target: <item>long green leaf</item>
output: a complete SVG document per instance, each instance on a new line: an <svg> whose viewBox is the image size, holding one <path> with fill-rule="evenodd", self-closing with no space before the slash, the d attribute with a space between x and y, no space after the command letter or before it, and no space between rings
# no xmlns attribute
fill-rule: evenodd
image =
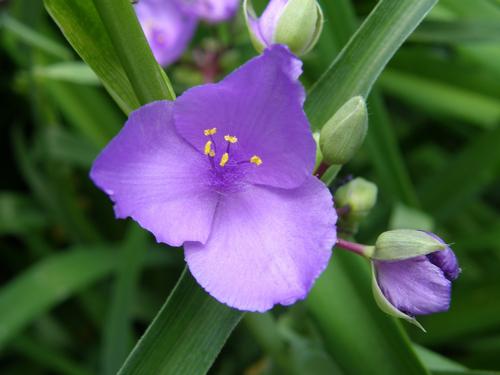
<svg viewBox="0 0 500 375"><path fill-rule="evenodd" d="M425 365L432 371L467 371L466 367L447 358L424 347L418 345L414 345L414 348L418 356Z"/></svg>
<svg viewBox="0 0 500 375"><path fill-rule="evenodd" d="M395 70L387 69L381 77L380 82L384 91L419 108L423 109L428 113L434 113L446 117L468 121L481 127L488 129L495 127L500 121L500 99L489 97L476 92L468 91L459 87L454 87L448 84L434 80L424 78L418 75L410 74Z"/></svg>
<svg viewBox="0 0 500 375"><path fill-rule="evenodd" d="M92 85L100 85L100 81L93 71L85 63L77 61L69 61L67 62L58 63L46 66L34 66L33 73L34 77L74 83Z"/></svg>
<svg viewBox="0 0 500 375"><path fill-rule="evenodd" d="M322 127L341 105L354 96L358 95L367 96L371 88L387 63L401 45L435 4L438 0L381 0L327 71L313 87L305 104L305 108L314 129Z"/></svg>
<svg viewBox="0 0 500 375"><path fill-rule="evenodd" d="M46 37L37 31L32 29L15 19L11 17L6 13L5 13L0 16L0 25L18 38L32 47L37 48L53 56L66 60L70 59L71 55L70 51L56 42Z"/></svg>
<svg viewBox="0 0 500 375"><path fill-rule="evenodd" d="M17 338L12 342L11 347L22 356L40 364L49 371L66 375L92 375L91 372L81 367L77 363L66 357L65 353L60 352L48 347L43 343L24 336L22 336Z"/></svg>
<svg viewBox="0 0 500 375"><path fill-rule="evenodd" d="M462 20L460 21L428 21L423 23L410 38L413 41L439 43L463 43L486 42L496 42L500 41L500 25L496 22L483 22Z"/></svg>
<svg viewBox="0 0 500 375"><path fill-rule="evenodd" d="M20 235L24 234L28 235L34 231L46 227L46 218L42 211L37 207L31 199L18 193L1 191L0 194L0 235L12 234L16 234Z"/></svg>
<svg viewBox="0 0 500 375"><path fill-rule="evenodd" d="M82 58L97 74L111 95L123 110L128 113L139 106L139 101L125 72L119 58L103 24L91 0L75 0L71 1L61 0L44 0L45 7L72 46Z"/></svg>
<svg viewBox="0 0 500 375"><path fill-rule="evenodd" d="M113 296L104 328L104 332L102 350L102 374L115 374L125 359L132 346L132 309L135 299L135 295L141 271L144 265L143 258L146 252L145 251L147 235L145 231L134 225L130 230L123 246L121 261L117 274Z"/></svg>
<svg viewBox="0 0 500 375"><path fill-rule="evenodd" d="M209 296L196 282L186 269L174 290L119 372L120 375L146 375L153 374L157 375L172 374L194 375L205 374L209 369L232 330L243 316L242 312L230 308L218 302Z"/></svg>
<svg viewBox="0 0 500 375"><path fill-rule="evenodd" d="M150 49L134 11L130 0L110 0L106 1L98 0L93 0L95 6L108 32L109 37L113 44L128 77L139 100L143 105L156 100L169 99L174 99L175 95L168 78L157 63Z"/></svg>
<svg viewBox="0 0 500 375"><path fill-rule="evenodd" d="M0 290L0 348L35 319L55 305L87 286L109 274L116 267L117 258L115 253L106 249L95 248L91 249L82 248L72 250L66 253L55 255L42 261L18 276Z"/></svg>
<svg viewBox="0 0 500 375"><path fill-rule="evenodd" d="M453 156L453 161L448 164L437 173L429 178L421 190L421 195L424 206L433 214L442 219L446 218L458 211L463 207L464 202L469 201L487 185L493 181L497 175L500 164L500 154L497 149L500 142L500 125L494 129L486 132L475 138L460 154Z"/></svg>

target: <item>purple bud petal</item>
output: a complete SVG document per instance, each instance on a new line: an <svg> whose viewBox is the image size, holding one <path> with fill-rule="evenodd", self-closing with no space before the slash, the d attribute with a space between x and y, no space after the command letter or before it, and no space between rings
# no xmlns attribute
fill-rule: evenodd
<svg viewBox="0 0 500 375"><path fill-rule="evenodd" d="M439 237L433 233L429 232L426 232L434 238L446 245L446 249L426 255L431 262L442 270L447 278L451 281L454 281L459 275L461 271L458 264L458 261L454 253L448 245Z"/></svg>
<svg viewBox="0 0 500 375"><path fill-rule="evenodd" d="M429 314L448 310L451 299L451 281L446 278L441 269L435 265L425 256L395 261L373 261L376 269L378 283L384 295L391 304L399 310L404 313L411 316Z"/></svg>

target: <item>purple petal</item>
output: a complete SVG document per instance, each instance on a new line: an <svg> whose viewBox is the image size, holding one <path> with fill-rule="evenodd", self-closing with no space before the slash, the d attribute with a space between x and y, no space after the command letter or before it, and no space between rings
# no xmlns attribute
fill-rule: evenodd
<svg viewBox="0 0 500 375"><path fill-rule="evenodd" d="M380 288L387 299L392 305L402 312L411 316L440 312L448 310L451 299L451 283L444 275L440 268L431 263L426 256L421 256L404 260L392 261L374 261L377 274L377 278Z"/></svg>
<svg viewBox="0 0 500 375"><path fill-rule="evenodd" d="M434 238L446 245L446 249L426 255L431 262L442 270L447 278L451 281L457 279L461 271L459 267L458 261L454 253L448 245L439 237L433 233L429 232L426 232Z"/></svg>
<svg viewBox="0 0 500 375"><path fill-rule="evenodd" d="M248 182L286 188L299 187L312 172L315 160L315 144L310 130L308 121L303 111L304 89L297 79L301 72L301 63L286 47L277 45L264 51L263 55L253 59L235 71L219 83L192 88L178 98L174 106L174 118L178 133L197 149L202 150L207 139L203 133L204 129L216 127L218 131L214 138L219 150L226 147L223 135L232 135L238 137L238 143L234 145L234 149L242 160L248 160L254 155L258 155L264 162L248 178Z"/></svg>
<svg viewBox="0 0 500 375"><path fill-rule="evenodd" d="M259 46L258 50L259 50L270 45L263 39L260 29L260 21L255 15L253 8L249 8L244 10L246 12L245 16L247 24L250 29L250 37L254 39L251 41L258 46Z"/></svg>
<svg viewBox="0 0 500 375"><path fill-rule="evenodd" d="M135 7L137 15L150 46L156 59L160 65L165 66L175 61L182 55L193 35L197 22L196 17L183 13L174 0L140 0Z"/></svg>
<svg viewBox="0 0 500 375"><path fill-rule="evenodd" d="M211 236L206 244L189 243L185 244L185 256L191 272L204 289L219 301L237 309L253 311L265 311L277 304L289 305L306 296L314 281L328 264L332 247L336 240L336 217L331 195L323 183L311 175L300 188L288 190L259 186L250 186L247 190L234 194L224 196L217 209Z"/></svg>
<svg viewBox="0 0 500 375"><path fill-rule="evenodd" d="M288 0L271 0L259 19L259 24L260 34L267 47L275 43L273 38L279 19L283 12Z"/></svg>
<svg viewBox="0 0 500 375"><path fill-rule="evenodd" d="M239 6L239 0L176 0L183 10L185 12L209 22L215 23L227 20L235 16Z"/></svg>
<svg viewBox="0 0 500 375"><path fill-rule="evenodd" d="M108 194L115 204L115 213L118 218L132 217L143 227L153 233L158 241L177 246L187 241L196 241L205 242L209 236L218 197L207 185L209 165L205 157L196 151L176 134L172 119L172 102L163 101L149 104L132 113L124 127L100 154L94 163L90 175L95 184Z"/></svg>

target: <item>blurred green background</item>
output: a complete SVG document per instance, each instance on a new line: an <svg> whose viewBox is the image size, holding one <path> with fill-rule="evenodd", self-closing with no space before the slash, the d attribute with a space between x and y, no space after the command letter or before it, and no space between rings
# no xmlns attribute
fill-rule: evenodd
<svg viewBox="0 0 500 375"><path fill-rule="evenodd" d="M114 220L111 203L88 179L88 170L97 153L121 127L126 118L91 71L71 49L39 0L0 1L1 182L0 187L0 374L113 374L154 316L174 286L184 266L182 251L155 244L152 236L138 229L134 222ZM408 227L433 230L454 246L464 272L454 286L451 311L419 319L428 331L427 335L404 323L424 363L437 373L461 372L464 367L500 371L500 0L441 0L392 60L380 78L369 105L371 132L360 154L341 171L341 178L360 175L379 184L379 204L360 229L359 240L368 244L384 229ZM283 361L261 342L251 316L236 329L210 372L214 374L251 374L288 373L279 362L293 361L296 371L305 374L344 374L334 355L327 354L321 332L301 302L290 309L275 308L279 338L286 346ZM200 25L190 48L180 61L166 70L177 94L194 85L203 83L203 67L216 66L220 78L254 55L240 14L232 23L214 26ZM307 88L316 81L348 39L347 15L338 13L338 9L351 9L347 0L324 0L325 24L323 35L315 50L305 57L304 83ZM370 11L376 2L368 0L351 2L360 22ZM345 321L346 327L357 323Z"/></svg>

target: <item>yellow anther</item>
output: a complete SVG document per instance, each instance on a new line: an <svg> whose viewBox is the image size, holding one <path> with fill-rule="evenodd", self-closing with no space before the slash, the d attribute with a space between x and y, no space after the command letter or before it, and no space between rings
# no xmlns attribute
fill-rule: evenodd
<svg viewBox="0 0 500 375"><path fill-rule="evenodd" d="M229 159L229 155L227 152L223 154L220 161L220 166L224 167L228 161Z"/></svg>
<svg viewBox="0 0 500 375"><path fill-rule="evenodd" d="M213 156L214 158L216 154L215 153L213 150L211 150L208 155L213 158Z"/></svg>
<svg viewBox="0 0 500 375"><path fill-rule="evenodd" d="M250 163L252 163L258 166L262 164L263 162L261 158L256 155L255 155L250 158Z"/></svg>
<svg viewBox="0 0 500 375"><path fill-rule="evenodd" d="M236 143L238 142L238 138L234 136L226 135L225 134L224 138L226 141L232 144Z"/></svg>
<svg viewBox="0 0 500 375"><path fill-rule="evenodd" d="M212 141L207 141L204 148L204 154L207 155L212 156L212 157L216 155L215 154L211 147L212 145ZM213 152L213 155L212 154Z"/></svg>
<svg viewBox="0 0 500 375"><path fill-rule="evenodd" d="M204 130L204 135L206 136L210 136L216 134L217 130L217 128L210 128L212 129L208 129Z"/></svg>

